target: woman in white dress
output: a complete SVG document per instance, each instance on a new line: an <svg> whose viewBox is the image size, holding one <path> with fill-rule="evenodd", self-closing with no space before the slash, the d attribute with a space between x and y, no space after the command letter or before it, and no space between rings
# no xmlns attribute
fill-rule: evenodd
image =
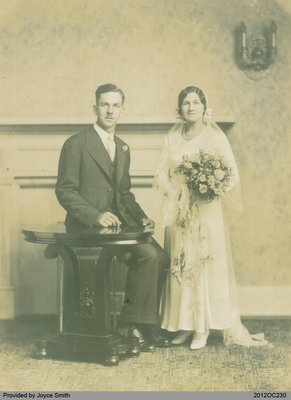
<svg viewBox="0 0 291 400"><path fill-rule="evenodd" d="M248 346L266 344L262 334L252 336L241 323L238 309L237 294L226 219L227 208L242 212L239 175L235 160L227 138L217 125L206 118L208 112L204 93L198 87L190 86L181 91L178 98L178 113L183 122L176 125L166 137L161 161L156 174L156 187L163 197L163 223L165 227L165 249L169 254L171 262L161 303L161 327L172 332L178 332L177 336L172 340L172 344L182 344L192 336L190 349L200 349L206 345L210 328L223 331L225 344L235 343ZM208 201L202 201L190 193L183 176L174 171L184 160L195 156L201 149L211 155L222 155L230 167L232 174L228 192L221 198Z"/></svg>

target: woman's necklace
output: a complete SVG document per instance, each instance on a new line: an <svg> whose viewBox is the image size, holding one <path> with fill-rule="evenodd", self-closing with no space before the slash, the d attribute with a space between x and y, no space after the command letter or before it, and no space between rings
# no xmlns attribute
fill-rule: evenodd
<svg viewBox="0 0 291 400"><path fill-rule="evenodd" d="M185 140L189 141L195 138L200 135L201 132L194 136L188 137L186 135L185 130L185 126L184 124L182 131L182 136Z"/></svg>
<svg viewBox="0 0 291 400"><path fill-rule="evenodd" d="M186 136L185 135L184 129L182 132L182 136L185 140L189 140L187 141L194 139L191 137L189 138Z"/></svg>
<svg viewBox="0 0 291 400"><path fill-rule="evenodd" d="M193 137L187 137L185 133L185 126L183 126L182 135L182 136L184 139L189 141L193 139L195 136Z"/></svg>

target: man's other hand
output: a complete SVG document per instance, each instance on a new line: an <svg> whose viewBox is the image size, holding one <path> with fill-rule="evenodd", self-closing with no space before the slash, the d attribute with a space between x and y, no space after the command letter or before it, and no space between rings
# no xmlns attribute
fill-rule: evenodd
<svg viewBox="0 0 291 400"><path fill-rule="evenodd" d="M96 220L95 225L99 225L105 227L118 227L121 225L121 221L119 220L117 216L110 212L107 212L100 214Z"/></svg>
<svg viewBox="0 0 291 400"><path fill-rule="evenodd" d="M142 226L149 228L154 228L155 224L154 221L148 218L142 218L140 221Z"/></svg>

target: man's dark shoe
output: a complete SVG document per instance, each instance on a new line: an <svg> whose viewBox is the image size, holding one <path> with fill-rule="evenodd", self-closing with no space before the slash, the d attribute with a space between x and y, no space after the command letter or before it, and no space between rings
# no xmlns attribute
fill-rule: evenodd
<svg viewBox="0 0 291 400"><path fill-rule="evenodd" d="M151 327L148 331L147 335L146 336L147 340L152 343L157 347L170 347L171 345L171 341L170 339L164 330L161 329L156 327Z"/></svg>
<svg viewBox="0 0 291 400"><path fill-rule="evenodd" d="M137 340L139 344L140 350L142 352L151 352L155 351L156 346L152 343L151 342L146 340L140 330L135 326L131 326L128 330L128 338L131 339Z"/></svg>

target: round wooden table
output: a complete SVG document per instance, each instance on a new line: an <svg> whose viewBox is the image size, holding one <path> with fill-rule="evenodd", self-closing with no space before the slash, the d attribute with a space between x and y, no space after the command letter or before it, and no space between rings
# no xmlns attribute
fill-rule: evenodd
<svg viewBox="0 0 291 400"><path fill-rule="evenodd" d="M112 260L116 260L123 256L125 246L129 246L149 242L153 233L153 229L140 227L134 228L123 227L119 228L92 228L77 226L66 227L63 223L49 226L33 226L23 227L22 231L26 241L41 244L47 244L44 254L46 258L51 259L58 257L59 291L59 332L54 335L48 336L37 343L37 356L46 357L54 354L72 354L77 353L85 355L96 355L96 359L101 358L106 365L118 365L120 355L137 356L139 352L138 341L129 341L122 338L114 332L111 319L110 292L110 267Z"/></svg>

